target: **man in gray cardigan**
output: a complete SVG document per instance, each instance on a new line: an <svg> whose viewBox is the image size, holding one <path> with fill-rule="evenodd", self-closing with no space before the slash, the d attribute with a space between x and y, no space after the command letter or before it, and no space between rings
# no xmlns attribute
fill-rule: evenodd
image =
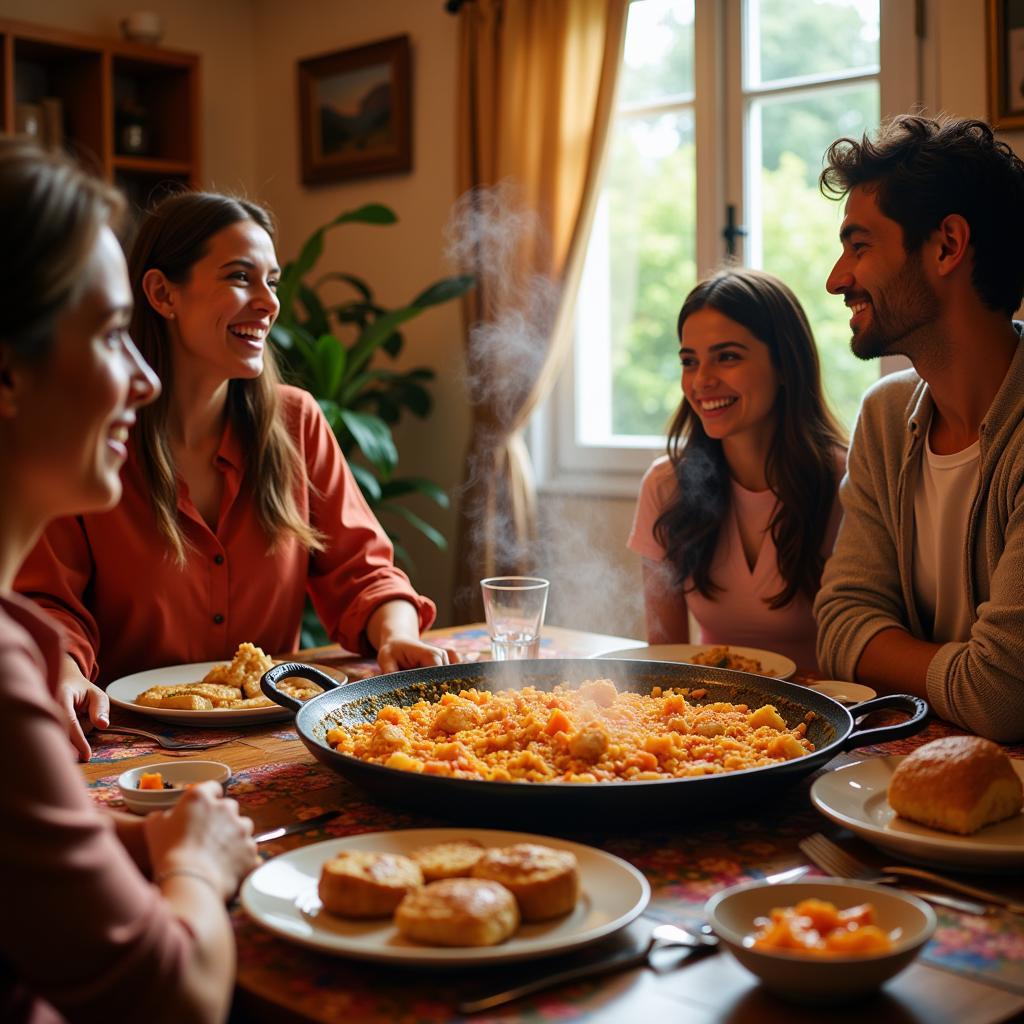
<svg viewBox="0 0 1024 1024"><path fill-rule="evenodd" d="M863 400L840 493L845 517L815 605L819 662L827 675L926 697L939 715L986 737L1003 742L1024 740L1024 345L1012 317L1024 294L1024 163L981 122L902 116L884 126L874 138L837 140L828 151L820 185L827 196L846 199L840 257L827 280L828 291L843 298L851 312L852 350L863 360L896 353L909 357L914 369L887 376L871 388Z"/></svg>

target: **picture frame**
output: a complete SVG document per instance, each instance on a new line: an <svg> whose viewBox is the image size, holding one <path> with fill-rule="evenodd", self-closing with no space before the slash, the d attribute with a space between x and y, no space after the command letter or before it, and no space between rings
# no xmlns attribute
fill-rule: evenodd
<svg viewBox="0 0 1024 1024"><path fill-rule="evenodd" d="M1024 0L987 0L988 42L988 83L990 120L997 129L1024 128Z"/></svg>
<svg viewBox="0 0 1024 1024"><path fill-rule="evenodd" d="M412 166L411 93L411 54L408 34L301 60L297 64L302 183L312 185L411 171Z"/></svg>

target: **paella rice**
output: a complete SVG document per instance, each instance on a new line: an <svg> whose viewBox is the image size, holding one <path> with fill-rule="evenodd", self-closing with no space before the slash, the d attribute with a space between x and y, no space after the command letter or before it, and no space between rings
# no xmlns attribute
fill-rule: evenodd
<svg viewBox="0 0 1024 1024"><path fill-rule="evenodd" d="M773 676L774 672L765 669L760 660L744 656L732 650L726 645L717 645L702 650L695 654L689 659L693 664L716 667L768 676Z"/></svg>
<svg viewBox="0 0 1024 1024"><path fill-rule="evenodd" d="M549 692L530 687L492 692L472 688L445 694L435 701L421 700L405 708L388 704L379 710L374 721L329 728L325 739L337 751L375 764L425 774L492 781L596 783L610 781L657 780L703 776L781 763L813 752L814 746L806 734L813 712L791 728L771 703L759 707L721 702L696 703L704 691L655 687L649 694L618 692L610 679L594 679L574 688L562 683Z"/></svg>

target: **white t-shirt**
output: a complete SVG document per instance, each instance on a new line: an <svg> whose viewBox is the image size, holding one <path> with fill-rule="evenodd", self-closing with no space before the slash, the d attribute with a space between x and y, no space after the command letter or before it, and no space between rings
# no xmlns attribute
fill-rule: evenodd
<svg viewBox="0 0 1024 1024"><path fill-rule="evenodd" d="M914 523L913 582L915 598L924 625L932 624L931 639L937 643L969 640L973 613L970 604L965 555L970 511L978 488L980 450L978 441L961 451L950 455L937 455L930 449L928 430L922 452L922 463L914 498Z"/></svg>

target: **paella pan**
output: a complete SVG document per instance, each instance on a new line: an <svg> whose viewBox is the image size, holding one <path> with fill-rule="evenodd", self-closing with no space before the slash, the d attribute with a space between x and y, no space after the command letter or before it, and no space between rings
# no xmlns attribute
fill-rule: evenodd
<svg viewBox="0 0 1024 1024"><path fill-rule="evenodd" d="M343 685L307 664L284 663L269 670L260 682L265 695L296 714L295 725L302 742L320 762L376 797L436 816L466 821L580 819L598 820L607 815L635 822L654 816L704 811L767 798L817 770L839 753L911 735L921 730L929 707L919 697L892 694L865 703L850 711L830 697L790 682L704 666L598 658L457 664L392 673ZM424 774L383 766L336 751L327 740L328 731L374 721L379 710L388 705L408 707L421 700L436 701L445 694L471 688L493 692L531 686L544 691L593 679L610 679L619 691L648 694L656 687L704 691L699 698L687 697L695 705L723 702L759 707L770 702L791 729L806 721L812 753L770 765L695 777L595 783L491 781ZM282 680L296 676L316 681L326 691L302 705L277 688ZM857 723L870 712L885 709L906 712L907 721L862 729Z"/></svg>

